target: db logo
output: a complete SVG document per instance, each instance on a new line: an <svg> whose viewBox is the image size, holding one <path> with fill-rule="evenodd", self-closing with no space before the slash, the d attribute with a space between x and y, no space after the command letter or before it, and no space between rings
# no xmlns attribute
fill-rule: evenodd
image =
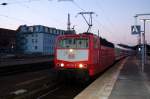
<svg viewBox="0 0 150 99"><path fill-rule="evenodd" d="M74 59L75 58L75 54L68 54L68 58L70 59Z"/></svg>

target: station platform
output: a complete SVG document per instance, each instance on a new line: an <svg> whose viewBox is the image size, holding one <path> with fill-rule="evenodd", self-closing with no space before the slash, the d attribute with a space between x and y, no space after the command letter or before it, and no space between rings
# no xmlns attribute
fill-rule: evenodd
<svg viewBox="0 0 150 99"><path fill-rule="evenodd" d="M8 59L10 58L6 59L1 59L0 57L0 68L5 67L14 66L19 65L32 64L36 63L49 62L53 62L54 58L53 57L49 57L48 56L44 57L35 57L31 58L33 57L29 58L22 58L16 59L14 58L10 59L12 58Z"/></svg>
<svg viewBox="0 0 150 99"><path fill-rule="evenodd" d="M124 59L120 61L108 70L84 90L75 97L73 98L76 99L150 99L150 58L148 58L146 63L144 67L144 71L141 71L141 64L139 59L135 56L131 56L129 57Z"/></svg>

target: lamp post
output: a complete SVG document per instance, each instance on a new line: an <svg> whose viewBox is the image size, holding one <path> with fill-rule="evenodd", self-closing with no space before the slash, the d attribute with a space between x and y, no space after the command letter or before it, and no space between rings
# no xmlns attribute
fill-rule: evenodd
<svg viewBox="0 0 150 99"><path fill-rule="evenodd" d="M146 57L146 53L145 50L146 52L145 43L145 24L147 20L150 20L150 19L142 19L144 22L144 30L142 34L143 41L142 48L142 52L141 50L142 54L141 52L142 58L142 64L141 71L144 72L144 67L146 60L145 62ZM147 13L143 14L137 14L134 16L135 20L135 24L137 24L137 18L140 16L150 16L150 13ZM139 35L139 40L140 38L139 42L140 40L139 44L141 44L141 33ZM142 31L141 30L141 32L142 32Z"/></svg>
<svg viewBox="0 0 150 99"><path fill-rule="evenodd" d="M150 19L139 19L142 20L144 25L143 26L143 30L144 28L142 36L143 38L143 50L144 56L143 54L144 61L144 65L146 62L146 56L147 58L146 51L146 46L145 33L145 29L146 21L150 21Z"/></svg>

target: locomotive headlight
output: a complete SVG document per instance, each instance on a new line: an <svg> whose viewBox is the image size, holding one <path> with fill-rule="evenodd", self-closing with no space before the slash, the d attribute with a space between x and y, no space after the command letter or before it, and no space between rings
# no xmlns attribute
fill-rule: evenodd
<svg viewBox="0 0 150 99"><path fill-rule="evenodd" d="M69 49L69 52L72 53L73 51L73 49Z"/></svg>
<svg viewBox="0 0 150 99"><path fill-rule="evenodd" d="M79 64L79 68L83 68L83 64Z"/></svg>
<svg viewBox="0 0 150 99"><path fill-rule="evenodd" d="M59 65L62 67L64 67L64 64L62 63Z"/></svg>
<svg viewBox="0 0 150 99"><path fill-rule="evenodd" d="M78 68L87 68L87 64L82 64L81 62L78 66Z"/></svg>

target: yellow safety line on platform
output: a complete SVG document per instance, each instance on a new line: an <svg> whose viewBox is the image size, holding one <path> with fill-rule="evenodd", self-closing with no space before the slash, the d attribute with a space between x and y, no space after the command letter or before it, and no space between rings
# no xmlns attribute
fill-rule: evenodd
<svg viewBox="0 0 150 99"><path fill-rule="evenodd" d="M120 63L115 65L115 66L111 68L107 71L101 76L90 85L84 90L73 99L108 99L110 94L111 94L111 92L118 77L120 72L128 58L127 58L125 59L121 62L121 65Z"/></svg>

